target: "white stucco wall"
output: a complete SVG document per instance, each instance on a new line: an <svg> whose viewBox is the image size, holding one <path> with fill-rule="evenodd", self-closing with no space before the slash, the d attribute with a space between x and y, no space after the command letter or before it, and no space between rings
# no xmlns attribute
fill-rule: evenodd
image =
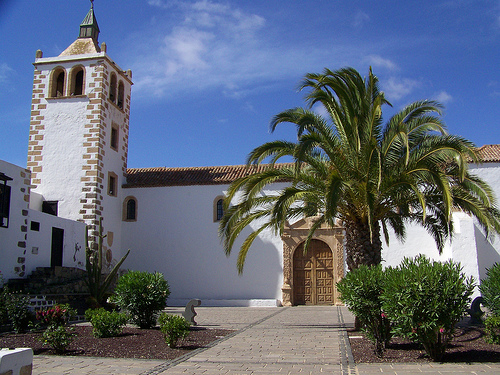
<svg viewBox="0 0 500 375"><path fill-rule="evenodd" d="M227 186L198 186L124 189L127 196L131 195L137 198L138 204L137 208L138 216L137 222L123 222L122 245L132 250L123 268L162 272L169 283L171 291L170 304L192 298L199 298L206 302L210 300L222 300L281 299L282 273L282 244L280 239L268 234L261 236L254 243L248 255L243 275L237 275L236 262L238 249L247 231L235 245L233 253L228 259L225 255L218 234L218 223L213 221L213 208L214 198L223 194Z"/></svg>
<svg viewBox="0 0 500 375"><path fill-rule="evenodd" d="M478 266L480 279L486 278L486 269L491 267L495 263L500 263L500 235L493 236L488 240L480 227L475 223L474 229L477 252ZM471 164L470 171L487 182L490 186L495 194L497 200L497 204L500 204L500 163L486 163L479 165Z"/></svg>
<svg viewBox="0 0 500 375"><path fill-rule="evenodd" d="M63 241L63 267L75 267L85 269L85 224L78 222L58 217L38 211L29 209L29 218L30 224L28 228L28 239L26 255L26 267L27 275L38 267L49 267L51 263L52 228L58 228L64 230ZM40 231L35 231L31 229L31 222L36 222L40 223Z"/></svg>
<svg viewBox="0 0 500 375"><path fill-rule="evenodd" d="M0 228L0 271L5 281L14 278L23 278L27 276L37 267L49 267L51 258L52 227L64 229L63 250L63 266L84 268L85 258L85 224L50 215L28 208L30 195L30 172L23 168L0 160L0 171L14 179L7 184L11 187L9 228ZM32 230L31 222L40 223L38 231ZM79 251L74 249L81 245Z"/></svg>
<svg viewBox="0 0 500 375"><path fill-rule="evenodd" d="M443 261L451 259L460 263L465 274L473 277L477 285L486 274L486 269L490 267L496 262L500 262L500 242L498 234L488 240L474 218L457 211L453 216L454 224L454 234L452 240L446 244L443 254L439 255L433 239L421 226L408 226L407 240L401 243L392 234L389 247L384 243L382 252L383 264L387 266L397 266L404 257L413 257L421 253L432 259ZM500 197L500 163L485 163L480 165L470 165L470 172L485 180L493 190L497 198ZM474 296L479 295L477 287Z"/></svg>

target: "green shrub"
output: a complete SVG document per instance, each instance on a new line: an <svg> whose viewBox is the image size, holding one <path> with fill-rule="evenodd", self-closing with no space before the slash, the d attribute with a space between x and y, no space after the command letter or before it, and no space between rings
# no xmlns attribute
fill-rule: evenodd
<svg viewBox="0 0 500 375"><path fill-rule="evenodd" d="M482 296L484 300L484 304L488 307L493 314L500 317L500 264L496 263L489 269L487 269L486 278L482 280L479 288L481 292Z"/></svg>
<svg viewBox="0 0 500 375"><path fill-rule="evenodd" d="M41 324L46 326L46 328L42 335L41 340L43 344L52 347L58 353L63 353L72 341L75 335L72 328L65 328L71 318L75 316L76 312L69 304L59 304L52 307L42 310L37 311L36 318Z"/></svg>
<svg viewBox="0 0 500 375"><path fill-rule="evenodd" d="M160 272L152 273L137 271L130 271L119 278L117 284L113 298L114 302L123 309L129 312L132 321L141 328L150 328L155 325L158 314L166 305L166 300L170 293L168 283Z"/></svg>
<svg viewBox="0 0 500 375"><path fill-rule="evenodd" d="M382 295L383 307L394 326L394 333L421 343L432 360L437 361L441 359L452 336L456 323L462 318L469 304L474 285L472 277L467 279L459 264L450 261L443 263L431 261L424 256L418 256L413 259L405 258L397 268L390 267L386 269L386 285L384 294Z"/></svg>
<svg viewBox="0 0 500 375"><path fill-rule="evenodd" d="M63 326L69 323L69 320L76 315L75 309L71 308L69 304L61 304L42 310L36 311L36 319L40 321L43 324L49 326Z"/></svg>
<svg viewBox="0 0 500 375"><path fill-rule="evenodd" d="M7 302L7 293L6 288L2 288L0 291L0 325L5 325L9 323L8 311L6 306ZM2 281L0 277L0 282Z"/></svg>
<svg viewBox="0 0 500 375"><path fill-rule="evenodd" d="M392 337L391 330L391 324L382 308L381 296L384 290L383 284L385 279L384 272L381 265L373 266L370 267L363 265L358 268L347 273L345 277L336 285L341 294L340 298L347 306L350 311L358 318L362 328L366 333L368 338L375 344L375 353L379 356L383 355L384 350Z"/></svg>
<svg viewBox="0 0 500 375"><path fill-rule="evenodd" d="M60 325L51 325L44 331L41 340L43 345L47 345L53 348L58 353L64 353L73 340L75 335L73 329Z"/></svg>
<svg viewBox="0 0 500 375"><path fill-rule="evenodd" d="M122 332L123 328L129 320L129 316L125 313L114 311L111 312L104 309L105 308L100 308L95 310L89 309L85 312L85 316L88 321L92 324L93 328L93 335L98 338L119 336L118 335Z"/></svg>
<svg viewBox="0 0 500 375"><path fill-rule="evenodd" d="M487 336L486 338L487 342L491 343L492 344L500 344L500 316L492 315L488 317L487 317L485 321L485 332Z"/></svg>
<svg viewBox="0 0 500 375"><path fill-rule="evenodd" d="M158 318L161 331L164 335L167 345L171 348L175 348L179 339L184 338L189 334L190 324L186 319L180 316L163 313Z"/></svg>
<svg viewBox="0 0 500 375"><path fill-rule="evenodd" d="M29 309L30 303L30 299L28 295L25 295L18 292L13 292L9 291L7 287L4 287L4 296L5 308L7 312L8 319L16 333L20 333L25 332L28 328L34 317L33 313Z"/></svg>

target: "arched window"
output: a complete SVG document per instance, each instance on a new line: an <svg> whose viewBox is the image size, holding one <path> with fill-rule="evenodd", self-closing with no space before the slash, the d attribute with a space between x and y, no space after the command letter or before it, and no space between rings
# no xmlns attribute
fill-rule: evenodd
<svg viewBox="0 0 500 375"><path fill-rule="evenodd" d="M83 95L84 93L84 68L80 66L76 67L74 67L70 74L71 78L70 77L71 85L71 95Z"/></svg>
<svg viewBox="0 0 500 375"><path fill-rule="evenodd" d="M136 198L132 196L128 196L124 201L123 206L123 220L126 221L137 221L137 200Z"/></svg>
<svg viewBox="0 0 500 375"><path fill-rule="evenodd" d="M50 97L61 97L65 95L65 70L60 67L53 69L50 84Z"/></svg>
<svg viewBox="0 0 500 375"><path fill-rule="evenodd" d="M118 97L117 104L119 108L123 109L124 99L124 85L122 81L120 81L118 87Z"/></svg>
<svg viewBox="0 0 500 375"><path fill-rule="evenodd" d="M224 200L225 196L218 196L214 199L213 212L213 221L216 222L221 220L224 214L223 207Z"/></svg>
<svg viewBox="0 0 500 375"><path fill-rule="evenodd" d="M116 103L116 92L117 80L116 75L115 73L111 73L110 83L109 100L114 103Z"/></svg>

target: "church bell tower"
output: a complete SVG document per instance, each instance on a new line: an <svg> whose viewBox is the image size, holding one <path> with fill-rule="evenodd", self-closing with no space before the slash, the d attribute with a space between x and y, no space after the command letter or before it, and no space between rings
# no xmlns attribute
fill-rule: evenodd
<svg viewBox="0 0 500 375"><path fill-rule="evenodd" d="M65 218L85 222L90 229L90 239L95 243L98 223L103 217L104 233L108 234L105 244L107 248L106 256L109 261L120 256L120 233L122 214L122 196L121 187L125 180L127 161L132 72L124 71L107 55L105 42L99 45L98 38L100 32L94 12L94 4L91 0L91 7L81 24L78 38L57 57L44 57L40 49L36 53L32 100L27 167L32 171L32 191L40 196L38 209Z"/></svg>

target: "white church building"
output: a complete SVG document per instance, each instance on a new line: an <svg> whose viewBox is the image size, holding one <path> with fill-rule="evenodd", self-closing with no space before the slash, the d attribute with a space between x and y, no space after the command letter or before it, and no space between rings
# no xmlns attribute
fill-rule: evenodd
<svg viewBox="0 0 500 375"><path fill-rule="evenodd" d="M130 254L121 268L163 273L171 288L168 305L183 305L192 298L200 298L204 305L245 305L334 304L340 302L334 285L345 273L342 227L318 229L309 256L304 256L301 249L310 222L306 219L290 224L281 237L266 232L259 236L248 255L243 275L236 274L236 255L226 258L218 233L218 222L222 214L222 200L231 182L249 172L244 166L127 169L132 72L119 67L106 52L106 45L98 43L99 28L92 7L80 26L80 36L57 57L45 57L39 49L35 57L27 169L0 160L0 274L4 280L26 277L38 267L85 267L85 225L94 239L99 221L103 220L106 260L112 265L130 249ZM485 269L500 261L500 239L489 242L471 217L457 211L454 215L456 233L451 241L440 256L432 239L421 227L410 227L405 244L392 237L389 247L384 245L382 256L385 265L397 265L404 256L414 256L422 253L439 260L452 259L461 262L465 272L478 280L485 276ZM485 163L470 166L471 172L486 180L500 198L500 145L488 145L477 149Z"/></svg>

